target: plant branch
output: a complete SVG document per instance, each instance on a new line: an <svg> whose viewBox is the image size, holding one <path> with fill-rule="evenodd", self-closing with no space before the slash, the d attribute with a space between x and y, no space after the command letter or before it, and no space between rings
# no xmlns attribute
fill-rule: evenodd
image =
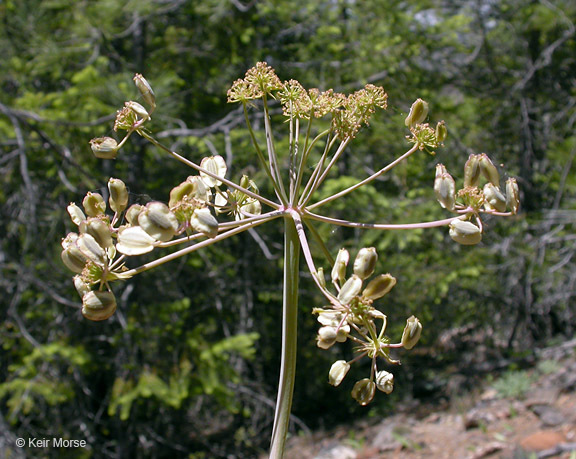
<svg viewBox="0 0 576 459"><path fill-rule="evenodd" d="M185 158L167 147L142 130L137 131L145 138L151 142L151 143L167 152L175 158L192 168L222 182L228 186L245 194L277 210L280 209L280 205L261 196L239 185L204 168Z"/></svg>
<svg viewBox="0 0 576 459"><path fill-rule="evenodd" d="M277 161L277 157L274 145L272 128L271 126L269 112L266 95L263 95L264 118L265 132L271 172L275 183L278 187L279 191L279 198L285 206L289 204Z"/></svg>
<svg viewBox="0 0 576 459"><path fill-rule="evenodd" d="M407 158L419 149L420 144L416 143L412 148L392 162L386 166L365 179L350 187L342 191L322 200L315 203L309 206L308 205L308 209L313 209L342 196L366 184L375 179L381 175L387 172L397 165L402 161Z"/></svg>
<svg viewBox="0 0 576 459"><path fill-rule="evenodd" d="M308 218L326 223L347 227L367 229L396 230L421 229L445 226L449 225L453 220L458 218L462 219L466 217L463 216L457 217L452 217L445 219L435 221L427 222L403 224L389 224L367 223L355 222L327 217L310 212L307 210L303 210L303 215Z"/></svg>
<svg viewBox="0 0 576 459"><path fill-rule="evenodd" d="M244 115L245 120L252 142L257 154L258 159L262 167L266 173L272 184L274 188L276 195L280 199L281 194L275 179L274 178L263 154L260 148L256 139L254 131L251 124L248 116L247 107L246 103L243 103Z"/></svg>
<svg viewBox="0 0 576 459"><path fill-rule="evenodd" d="M268 218L248 223L236 228L220 234L213 238L203 241L170 254L136 268L127 271L121 274L128 276L132 276L156 267L202 248L208 246L239 233L281 216L285 214L285 211L277 211L269 214Z"/></svg>

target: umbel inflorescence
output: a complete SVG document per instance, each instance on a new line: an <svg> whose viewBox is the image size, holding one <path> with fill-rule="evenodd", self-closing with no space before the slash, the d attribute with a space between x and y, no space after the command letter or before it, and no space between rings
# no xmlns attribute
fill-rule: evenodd
<svg viewBox="0 0 576 459"><path fill-rule="evenodd" d="M390 273L375 273L378 256L374 247L360 248L351 264L349 251L341 248L331 265L330 274L318 266L308 246L308 225L312 222L375 230L395 230L446 226L452 239L460 244L471 245L479 243L483 235L482 215L509 216L519 211L518 187L514 179L508 179L502 191L498 170L486 154L471 155L465 165L462 188L457 191L455 181L442 164L437 165L434 189L438 202L453 216L437 221L406 224L359 222L333 218L318 212L320 207L357 189L389 171L416 152L423 151L433 154L446 138L447 128L442 120L433 127L426 123L429 105L419 98L414 102L405 121L410 148L396 159L356 184L322 200L316 200L317 192L345 150L376 110L387 108L387 95L383 88L369 84L348 96L331 90L306 89L296 80L282 82L266 63L259 63L228 89L228 102L242 104L259 166L265 171L274 191L274 197L264 197L251 177L243 176L236 182L229 179L228 167L221 156L206 157L197 163L182 156L158 142L150 132L151 116L156 107L156 98L148 82L138 73L133 79L147 108L131 100L117 113L114 130L125 134L121 141L108 137L91 139L92 152L99 158L113 159L134 132L191 168L194 172L174 187L164 201L130 205L127 188L121 180L112 177L108 183L108 197L89 192L80 207L72 202L67 209L78 231L67 234L62 243L62 260L75 273L74 284L82 299L82 314L89 320L105 320L115 313L116 303L111 284L270 221L282 218L294 231L293 243L301 252L316 284L326 299L326 305L312 309L320 325L316 341L319 348L327 349L339 342L351 341L358 355L351 361L337 360L329 370L329 383L338 386L354 361L366 356L372 362L370 376L355 383L351 395L363 406L373 399L376 389L389 394L393 389L393 374L377 367L378 357L390 364L396 364L390 353L392 348L412 349L419 339L423 326L415 316L408 317L402 336L395 342L387 333L387 317L377 304L397 283ZM289 151L277 154L269 109L271 103L280 104L288 127ZM182 244L181 249L135 268L127 267L128 258ZM262 109L266 136L265 145L260 145L250 121L250 109ZM294 307L297 296L285 293L284 307ZM297 286L297 280L288 272L284 282ZM312 161L311 151L319 148L320 158ZM329 124L316 122L321 118L329 119Z"/></svg>

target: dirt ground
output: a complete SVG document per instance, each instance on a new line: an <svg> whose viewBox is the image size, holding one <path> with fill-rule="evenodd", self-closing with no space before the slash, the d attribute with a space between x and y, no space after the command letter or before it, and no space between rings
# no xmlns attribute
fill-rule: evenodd
<svg viewBox="0 0 576 459"><path fill-rule="evenodd" d="M486 458L519 459L547 458L576 459L576 339L564 345L543 350L539 355L539 364L528 370L514 374L515 378L506 379L500 378L500 385L495 384L496 380L487 381L477 393L463 395L451 400L447 407L422 406L416 411L423 414L400 413L384 419L373 425L366 423L354 427L355 441L350 441L349 428L341 428L331 432L315 433L308 437L292 438L288 444L287 459L387 459L454 458L477 459ZM525 389L514 391L515 384Z"/></svg>

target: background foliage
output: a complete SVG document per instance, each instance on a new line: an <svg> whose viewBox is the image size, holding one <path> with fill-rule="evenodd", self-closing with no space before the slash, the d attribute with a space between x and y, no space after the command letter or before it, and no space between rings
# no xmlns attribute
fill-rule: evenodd
<svg viewBox="0 0 576 459"><path fill-rule="evenodd" d="M336 389L326 384L328 366L351 350L318 351L314 343L316 325L309 311L323 302L303 271L299 370L294 407L296 431L348 422L356 416L381 415L413 397L444 393L453 374L489 369L550 339L574 334L576 182L573 163L576 152L575 4L567 0L434 1L350 0L285 2L225 0L66 1L10 0L0 2L0 169L0 283L3 298L0 319L0 449L16 456L26 453L13 447L16 437L87 439L86 457L189 456L194 457L251 457L267 448L280 358L281 226L269 225L129 281L118 290L119 312L104 324L83 320L69 274L61 262L59 241L71 228L64 208L90 190L103 193L109 176L122 178L130 188L132 201L167 200L167 192L190 173L142 141L130 141L118 161L96 161L88 146L89 138L111 134L114 114L126 99L138 97L130 77L141 71L154 86L159 104L154 121L157 136L194 161L215 152L225 156L234 179L248 170L265 191L264 177L252 169L254 158L239 110L225 104L228 85L258 61L266 60L283 79L297 78L305 87L353 91L370 82L387 88L390 107L357 136L339 170L326 184L335 191L379 168L405 150L403 119L412 101L420 96L430 103L432 120L446 119L450 137L435 159L423 154L362 191L332 205L331 212L362 221L409 222L444 217L431 192L435 162L443 162L458 180L468 153L486 152L520 181L524 212L513 219L488 221L488 233L480 247L456 246L443 230L385 233L317 228L333 250L375 245L380 255L380 270L397 276L398 284L382 309L399 328L407 315L416 314L426 327L420 348L405 356L392 397L379 397L368 410L355 406L346 383ZM49 450L30 451L31 456L51 455Z"/></svg>

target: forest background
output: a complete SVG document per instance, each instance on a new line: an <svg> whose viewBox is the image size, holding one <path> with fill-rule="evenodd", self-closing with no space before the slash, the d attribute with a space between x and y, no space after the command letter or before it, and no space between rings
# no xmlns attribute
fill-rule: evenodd
<svg viewBox="0 0 576 459"><path fill-rule="evenodd" d="M377 247L380 272L391 272L399 281L383 308L399 337L406 316L414 314L425 324L421 342L413 352L402 355L403 365L395 370L396 388L390 396L381 395L367 408L359 407L349 395L353 378L337 389L327 384L327 373L333 360L350 357L352 348L321 353L315 344L317 324L310 311L324 303L306 272L302 274L298 369L293 410L295 432L347 424L361 417L382 417L414 399L442 394L458 376L479 374L532 353L538 345L572 337L576 323L576 179L573 166L576 153L576 4L569 0L355 1L161 0L118 1L0 0L0 239L0 450L15 457L56 452L15 449L15 439L57 437L86 440L88 446L74 457L253 457L268 448L279 367L281 296L281 228L271 224L130 280L117 288L118 312L110 321L94 323L83 319L71 276L60 260L61 238L72 229L65 207L91 190L104 193L109 176L124 179L135 203L161 198L191 173L150 145L133 138L116 161L95 159L87 142L94 137L112 134L113 117L124 101L140 97L130 78L141 72L154 87L158 103L153 126L157 137L193 161L215 153L225 157L234 180L247 170L260 186L266 175L253 168L255 158L240 110L226 103L226 89L258 61L267 61L284 81L295 77L305 86L351 93L368 83L384 86L389 95L389 110L377 114L352 143L339 169L327 181L326 192L339 190L370 174L406 150L404 119L412 102L419 96L429 102L431 120L445 119L450 135L435 157L422 153L375 183L326 207L336 217L344 210L352 220L396 223L431 220L449 217L433 198L434 165L441 161L458 180L468 154L485 152L510 175L518 178L523 209L515 218L487 220L488 231L479 247L455 245L444 229L378 233L317 227L334 256L339 247ZM351 369L364 376L367 368Z"/></svg>

